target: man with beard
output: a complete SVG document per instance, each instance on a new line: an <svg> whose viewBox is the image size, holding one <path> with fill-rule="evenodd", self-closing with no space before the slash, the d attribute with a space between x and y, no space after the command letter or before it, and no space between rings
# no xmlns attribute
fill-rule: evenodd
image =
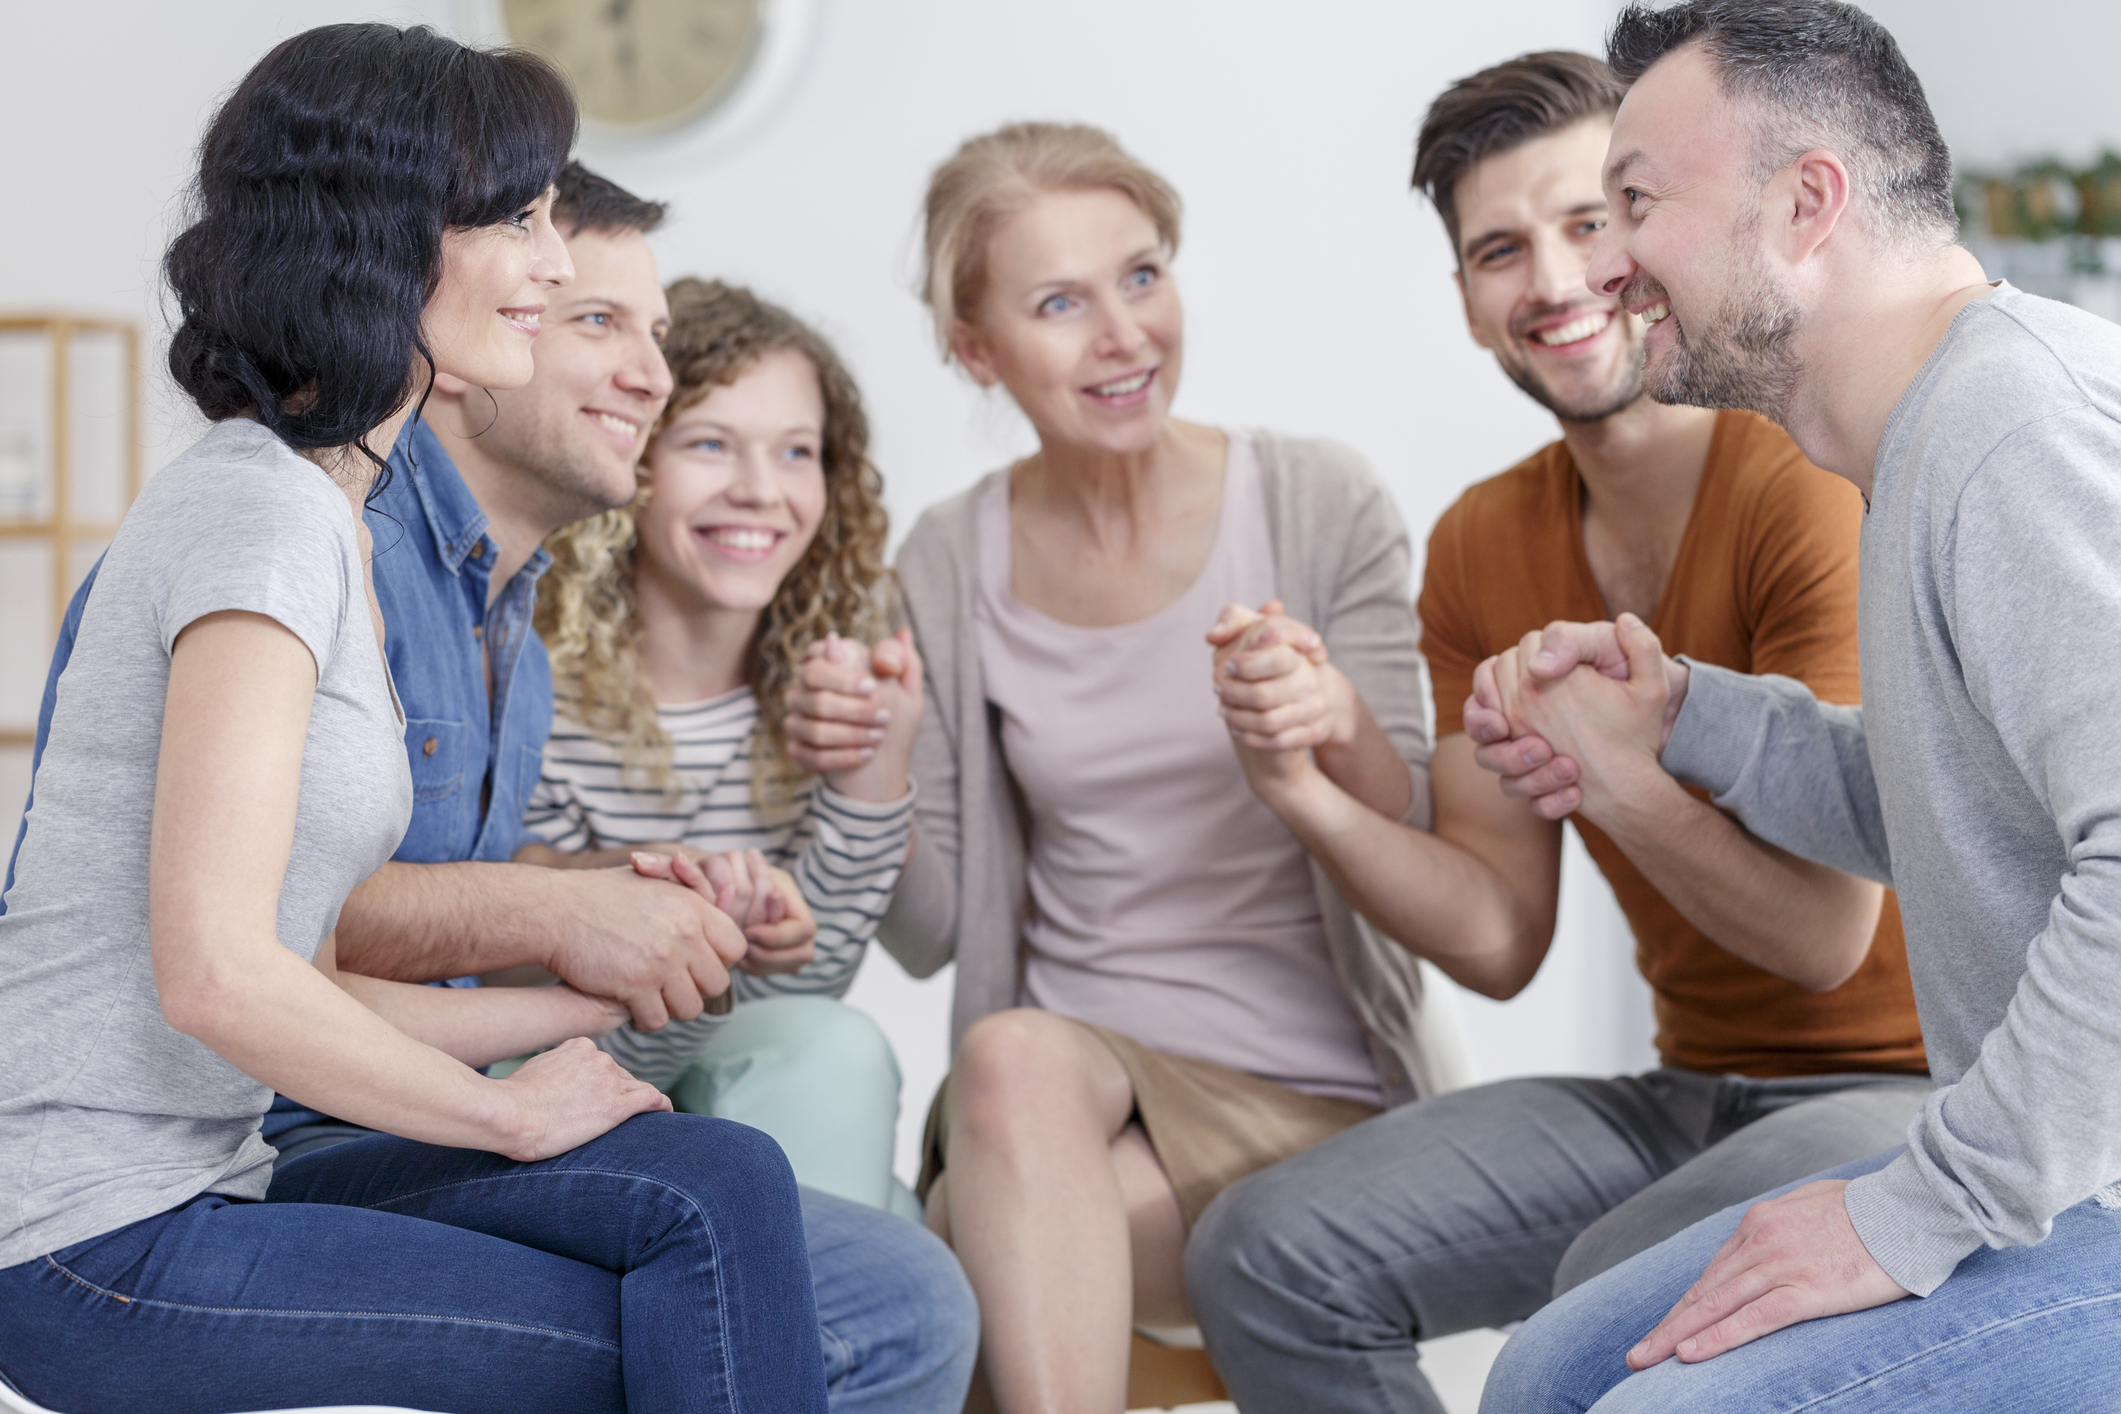
<svg viewBox="0 0 2121 1414"><path fill-rule="evenodd" d="M338 963L346 971L416 983L546 969L584 991L623 1000L643 1030L698 1016L707 1000L728 990L731 965L790 971L811 956L815 925L795 893L796 916L744 932L712 902L716 891L690 859L629 868L558 869L510 862L531 836L522 823L554 714L547 652L531 627L535 585L551 560L541 542L560 526L628 502L637 490L635 466L674 386L659 344L670 314L648 238L665 211L572 162L557 177L552 213L574 271L539 310L511 311L539 325L530 384L493 393L443 374L390 455L390 477L366 508L393 689L401 704L415 802L408 830L391 860L351 893L335 927ZM978 1336L972 1293L949 1250L917 1223L807 1187L800 1194L831 1408L837 1414L902 1414L957 1407L969 1382ZM302 1188L305 1155L370 1133L278 1095L260 1130L278 1152L273 1199ZM50 671L38 748L95 578L76 592Z"/></svg>
<svg viewBox="0 0 2121 1414"><path fill-rule="evenodd" d="M2121 800L2115 675L2121 649L2121 328L1997 283L1958 242L1948 155L1920 85L1891 36L1855 7L1826 0L1688 0L1667 10L1624 10L1608 43L1615 68L1634 83L1618 113L1604 172L1614 217L1591 262L1590 286L1652 315L1646 381L1659 399L1760 409L1866 497L1859 610L1865 708L1831 705L1799 683L1662 653L1658 635L1636 622L1560 624L1479 669L1467 725L1509 786L1550 814L1594 803L1650 770L1702 786L1764 839L1899 888L1936 1089L1901 1143L1716 1215L1557 1302L1515 1335L1491 1374L1482 1409L1504 1411L2112 1410L2121 1297Z"/></svg>
<svg viewBox="0 0 2121 1414"><path fill-rule="evenodd" d="M1600 168L1623 89L1602 62L1579 54L1541 52L1466 78L1436 100L1421 131L1414 175L1450 232L1470 330L1518 386L1557 415L1561 440L1461 497L1431 535L1420 609L1438 711L1433 834L1375 816L1321 770L1305 747L1347 728L1362 706L1299 624L1235 612L1220 625L1217 681L1248 778L1373 924L1477 991L1505 999L1528 984L1552 941L1563 827L1499 791L1459 721L1478 664L1553 620L1639 614L1700 660L1791 676L1837 702L1855 700L1855 546L1862 505L1848 486L1805 462L1786 434L1760 416L1664 406L1642 395L1644 325L1583 280L1607 211ZM1245 1409L1440 1410L1418 1363L1416 1341L1524 1318L1564 1291L1737 1200L1894 1142L1930 1091L1896 911L1879 887L1777 850L1659 772L1577 825L1629 917L1657 1005L1660 1068L1636 1077L1523 1079L1447 1094L1394 1110L1230 1189L1206 1212L1188 1244L1189 1293L1212 1359Z"/></svg>

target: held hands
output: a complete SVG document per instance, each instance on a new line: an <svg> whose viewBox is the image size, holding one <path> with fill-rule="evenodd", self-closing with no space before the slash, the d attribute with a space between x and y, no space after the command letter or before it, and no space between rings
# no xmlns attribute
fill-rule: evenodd
<svg viewBox="0 0 2121 1414"><path fill-rule="evenodd" d="M785 725L790 757L798 766L824 777L833 789L854 798L879 803L901 799L910 787L910 759L922 708L923 666L908 628L870 647L833 634L807 648L796 686L788 692Z"/></svg>
<svg viewBox="0 0 2121 1414"><path fill-rule="evenodd" d="M1832 1180L1809 1183L1779 1198L1755 1204L1694 1285L1657 1326L1626 1357L1630 1369L1644 1370L1675 1354L1686 1364L1703 1361L1797 1322L1872 1308L1907 1297L1910 1293L1889 1277L1865 1248L1848 1217L1845 1202L1846 1181Z"/></svg>
<svg viewBox="0 0 2121 1414"><path fill-rule="evenodd" d="M646 877L672 881L699 894L741 928L749 949L734 965L755 975L792 973L808 965L815 957L816 922L796 883L786 872L771 866L759 850L705 854L672 847L666 852L637 851L631 859L636 872Z"/></svg>
<svg viewBox="0 0 2121 1414"><path fill-rule="evenodd" d="M714 905L712 894L644 876L629 866L558 874L565 883L552 919L554 941L544 965L584 994L617 999L641 1031L657 1031L672 1019L687 1020L700 1016L706 1000L728 992L728 969L746 957L750 945L739 925Z"/></svg>
<svg viewBox="0 0 2121 1414"><path fill-rule="evenodd" d="M1581 807L1594 816L1625 800L1656 765L1684 699L1689 670L1665 655L1655 634L1636 616L1624 613L1614 623L1552 624L1478 666L1463 720L1480 765L1501 775L1504 794L1531 800L1541 817L1557 821Z"/></svg>
<svg viewBox="0 0 2121 1414"><path fill-rule="evenodd" d="M508 1077L493 1083L504 1087L513 1109L509 1145L499 1150L508 1158L527 1163L561 1154L605 1133L634 1114L672 1110L671 1100L654 1087L636 1079L587 1039L578 1036L533 1057Z"/></svg>
<svg viewBox="0 0 2121 1414"><path fill-rule="evenodd" d="M1270 600L1256 612L1237 604L1226 606L1205 637L1213 649L1213 682L1220 708L1246 776L1263 797L1296 784L1317 770L1311 748L1353 738L1353 689L1344 676L1329 664L1327 648L1317 631L1287 616L1280 600Z"/></svg>

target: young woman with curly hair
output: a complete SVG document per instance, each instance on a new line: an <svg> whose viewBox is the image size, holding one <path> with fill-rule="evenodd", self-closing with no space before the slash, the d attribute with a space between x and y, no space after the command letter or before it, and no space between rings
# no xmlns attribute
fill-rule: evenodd
<svg viewBox="0 0 2121 1414"><path fill-rule="evenodd" d="M745 1120L780 1139L803 1183L880 1207L889 1204L898 1077L888 1044L865 1015L840 1005L909 853L913 799L907 766L920 711L920 665L908 635L881 637L890 607L881 480L867 457L868 425L856 386L830 345L792 315L737 287L687 278L670 285L671 326L663 347L677 387L639 467L640 490L632 504L560 531L547 542L555 561L540 591L537 625L553 659L558 714L526 822L543 840L517 857L543 863L619 863L643 851L669 857L671 869L702 868L755 942L733 987L734 1010L646 1033L625 1026L601 1043L633 1073L667 1088L681 1109ZM789 760L789 693L807 656L871 664L874 725L860 761L813 779ZM763 947L758 926L807 909L817 916L813 947Z"/></svg>

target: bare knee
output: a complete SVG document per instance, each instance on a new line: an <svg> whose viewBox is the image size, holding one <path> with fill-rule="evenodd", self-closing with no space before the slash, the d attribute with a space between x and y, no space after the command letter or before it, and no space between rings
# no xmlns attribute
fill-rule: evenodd
<svg viewBox="0 0 2121 1414"><path fill-rule="evenodd" d="M1067 1125L1070 1118L1095 1112L1098 1098L1095 1059L1087 1049L1097 1043L1073 1023L1035 1008L1017 1008L989 1014L969 1027L953 1059L949 1096L952 1144L962 1137L997 1138L1030 1128L1049 1130Z"/></svg>

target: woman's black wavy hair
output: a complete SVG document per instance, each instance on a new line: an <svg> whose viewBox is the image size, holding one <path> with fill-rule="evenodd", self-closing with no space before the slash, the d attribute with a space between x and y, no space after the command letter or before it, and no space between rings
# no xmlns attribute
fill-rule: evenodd
<svg viewBox="0 0 2121 1414"><path fill-rule="evenodd" d="M551 186L575 139L578 112L566 82L543 60L524 52L471 49L424 27L340 23L313 29L280 43L253 68L218 110L201 143L190 225L170 244L163 266L181 318L169 348L170 373L210 420L249 414L297 449L354 445L412 397L416 356L434 367L420 328L422 312L440 280L444 231L491 225L522 211ZM379 471L372 496L389 472L381 455L360 446Z"/></svg>

